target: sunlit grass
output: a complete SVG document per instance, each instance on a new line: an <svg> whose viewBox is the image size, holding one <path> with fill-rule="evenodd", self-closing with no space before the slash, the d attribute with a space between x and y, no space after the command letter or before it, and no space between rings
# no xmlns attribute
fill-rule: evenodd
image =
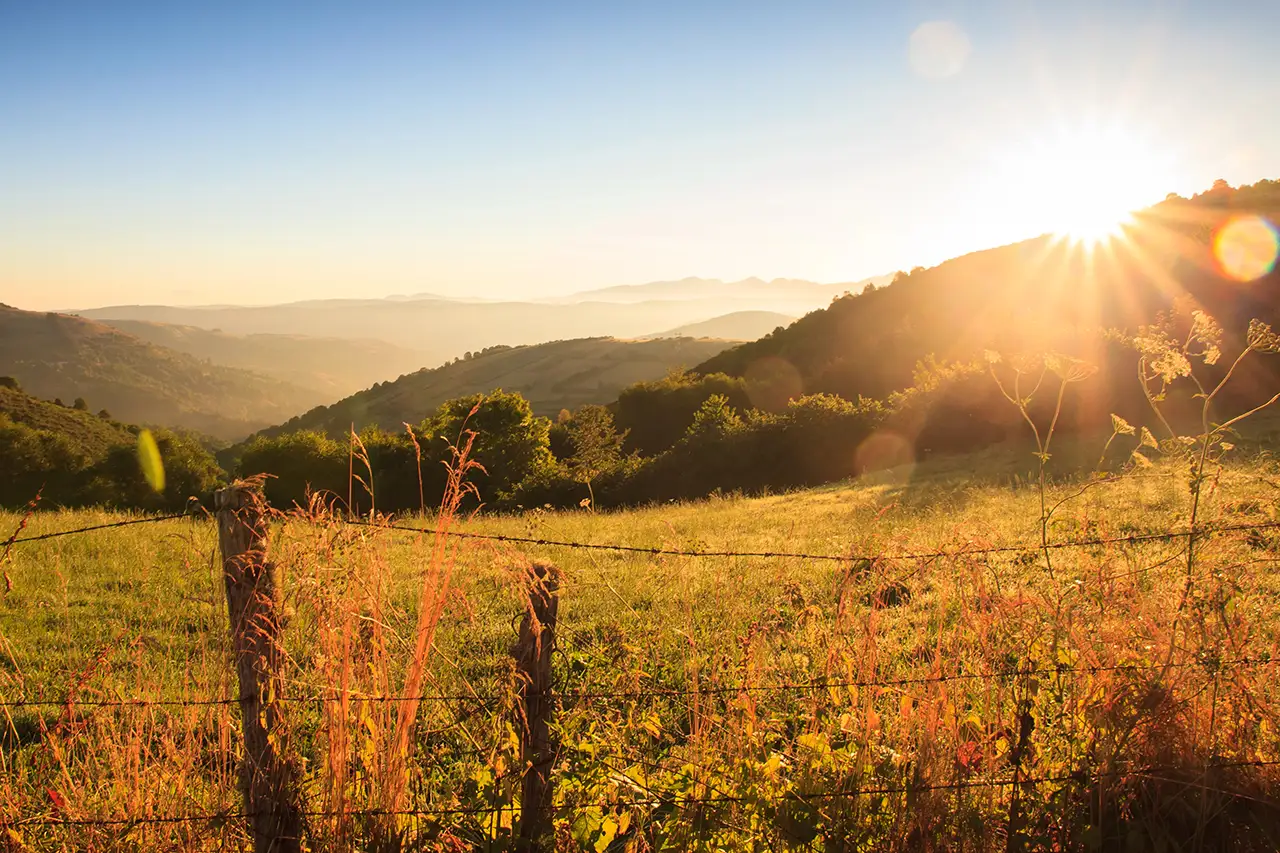
<svg viewBox="0 0 1280 853"><path fill-rule="evenodd" d="M529 558L554 562L564 573L555 667L563 691L641 694L607 700L565 698L557 718L560 846L595 845L625 822L635 842L730 847L792 831L881 842L921 830L981 849L1003 846L972 832L973 822L1009 820L1009 788L980 789L957 799L919 794L910 810L901 799L838 801L780 818L773 802L800 791L1006 779L1019 714L1035 712L1033 776L1157 763L1202 774L1207 756L1273 759L1266 720L1280 698L1266 666L1216 675L1199 660L1267 657L1280 641L1280 535L1267 530L1204 537L1192 617L1171 631L1184 581L1183 539L1055 550L1052 579L1038 554L1041 510L1037 465L1027 446L1013 444L962 457L940 457L813 490L751 498L731 495L610 513L530 511L516 517L481 516L462 525L466 531L663 549L841 555L846 562L786 557L700 558L459 540L456 573L421 692L479 698L425 703L410 789L414 806L504 807L502 814L454 817L435 830L465 846L507 843L520 761L513 742L513 623L524 608L516 577ZM207 519L184 519L17 545L4 569L12 586L0 604L0 696L74 704L5 709L0 750L0 819L235 812L239 729L231 705L132 708L73 706L86 701L235 699L214 527ZM415 638L421 572L433 562L430 537L349 525L321 516L283 519L274 526L272 555L285 577L289 692L295 697L346 696L352 710L323 716L313 702L288 706L293 746L305 760L307 791L348 808L379 799L378 754L394 718L357 698L397 691ZM1047 470L1050 542L1183 531L1191 507L1185 470L1169 463L1104 479L1089 478L1101 440L1088 434L1059 440ZM1083 803L1101 790L1069 787L1022 792L1022 815L1043 837L1070 840L1090 831L1128 833L1134 820L1148 838L1209 816L1152 790L1137 818L1091 813ZM1261 448L1274 439L1275 419L1254 421L1205 498L1201 524L1271 523L1280 518L1280 470ZM87 843L205 849L241 842L244 828L233 822L49 829L34 849L82 849ZM1146 669L815 691L758 689L825 681L878 682L956 674L1118 664ZM660 814L636 799L644 785L694 800L725 790L761 799ZM35 515L26 536L100 523L119 516L85 511ZM1252 791L1272 777L1261 769L1218 780L1220 786ZM359 823L317 825L346 844L360 835ZM1158 688L1168 700L1148 714L1143 694ZM16 528L18 516L0 513L0 532ZM427 518L397 518L398 525L431 526ZM669 689L709 695L644 697Z"/></svg>

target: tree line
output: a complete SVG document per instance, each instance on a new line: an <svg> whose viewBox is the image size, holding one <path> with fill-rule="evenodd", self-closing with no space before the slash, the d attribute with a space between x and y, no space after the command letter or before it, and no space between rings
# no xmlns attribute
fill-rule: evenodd
<svg viewBox="0 0 1280 853"><path fill-rule="evenodd" d="M192 435L160 429L156 434L169 481L163 496L149 492L138 470L133 443L139 430L52 404L23 421L0 411L0 466L13 473L0 490L0 502L20 507L38 491L53 505L100 504L143 508L180 507L231 478L266 474L265 495L275 507L304 506L316 498L359 512L403 513L438 505L459 448L468 446L473 504L501 510L583 506L606 508L703 497L720 490L756 493L817 485L943 453L965 453L1024 433L1024 416L983 360L948 362L929 357L917 363L907 386L880 399L794 393L793 377L779 364L743 377L682 372L627 387L613 404L562 411L555 422L536 416L521 394L499 391L451 399L425 420L395 432L369 427L341 438L310 429L257 437L215 456ZM1140 425L1149 409L1136 373L1139 357L1154 339L1180 340L1208 317L1184 305L1134 337L1108 331L1095 337L1088 381L1063 394L1078 361L1065 356L1022 357L1006 362L1026 377L1027 387L1015 392L1034 421L1053 417L1064 432L1105 428L1113 414ZM1241 369L1223 403L1246 403L1276 382L1274 364ZM1166 407L1172 419L1198 410L1197 402L1170 394ZM1206 378L1226 367L1208 363ZM1224 348L1237 345L1217 329ZM0 386L0 395L21 393Z"/></svg>

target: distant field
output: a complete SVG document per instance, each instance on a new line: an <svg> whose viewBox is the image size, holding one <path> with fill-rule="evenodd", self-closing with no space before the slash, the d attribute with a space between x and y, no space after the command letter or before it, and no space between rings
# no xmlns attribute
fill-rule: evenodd
<svg viewBox="0 0 1280 853"><path fill-rule="evenodd" d="M514 684L508 655L521 605L513 571L531 557L552 562L565 572L554 667L564 693L555 730L561 745L556 806L560 849L877 849L1004 849L1008 824L1028 846L1106 849L1172 849L1196 832L1256 840L1275 830L1280 690L1272 659L1280 642L1280 531L1264 527L1199 537L1188 597L1186 537L1056 549L1039 553L1039 492L1010 478L1024 463L994 454L967 461L941 460L867 481L754 499L731 497L610 514L536 512L469 523L468 531L690 551L779 552L850 556L848 561L634 554L476 541L459 542L453 592L435 646L429 692L463 697L424 705L413 802L465 812L403 824L428 849L506 849L517 791L509 708ZM72 687L79 699L234 697L212 524L181 520L17 545L4 569L12 585L0 606L0 697L61 700ZM188 708L5 708L0 755L0 819L209 813L240 808L233 785L238 726L228 706ZM395 692L416 619L417 574L430 562L430 543L407 533L292 521L279 525L274 548L288 591L292 691L303 697L334 690L337 657L347 662L350 696ZM1185 531L1190 499L1184 470L1159 465L1141 474L1085 487L1077 478L1049 488L1051 543ZM332 774L335 731L345 731L350 803L369 803L386 706L354 703L347 729L309 705L289 706L312 797L319 802ZM214 848L243 843L242 828L229 822L26 830L30 849ZM1231 462L1212 484L1202 525L1272 524L1280 517L1280 469L1265 456ZM80 512L35 516L24 536L108 521L117 516ZM16 528L18 517L0 514L0 535Z"/></svg>

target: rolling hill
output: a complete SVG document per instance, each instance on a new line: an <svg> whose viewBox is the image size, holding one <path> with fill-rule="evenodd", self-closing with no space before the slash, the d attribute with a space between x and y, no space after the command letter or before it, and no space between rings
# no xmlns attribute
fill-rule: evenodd
<svg viewBox="0 0 1280 853"><path fill-rule="evenodd" d="M1098 363L1107 359L1101 329L1137 330L1182 299L1216 317L1226 331L1228 347L1241 338L1250 318L1256 317L1276 325L1280 317L1280 273L1274 270L1252 281L1236 281L1222 272L1214 256L1213 237L1227 222L1258 215L1280 220L1280 182L1267 181L1234 190L1224 184L1188 200L1174 196L1138 214L1119 239L1091 251L1080 245L1046 236L971 254L897 276L890 285L835 300L829 308L808 314L787 328L713 356L694 370L703 374L719 372L750 378L754 371L791 384L790 396L827 391L855 401L859 395L881 399L912 384L917 362L930 356L943 360L979 360L986 348L1007 353L1060 351Z"/></svg>
<svg viewBox="0 0 1280 853"><path fill-rule="evenodd" d="M222 439L236 439L313 405L323 397L314 392L244 370L208 364L192 356L151 344L113 328L78 317L22 311L6 306L0 308L0 374L15 377L26 391L39 398L84 399L91 410L107 409L115 418L135 423L188 428Z"/></svg>
<svg viewBox="0 0 1280 853"><path fill-rule="evenodd" d="M263 432L269 436L305 429L321 430L332 435L344 435L353 423L357 430L369 424L398 431L404 422L417 423L435 411L445 400L500 389L526 396L536 414L553 417L563 408L573 409L588 403L604 404L616 399L621 389L635 382L659 378L674 369L690 366L725 348L728 342L674 338L646 341L628 341L609 338L587 338L516 347L496 347L433 369L424 370L372 387L329 406L320 407Z"/></svg>
<svg viewBox="0 0 1280 853"><path fill-rule="evenodd" d="M313 391L322 399L337 399L373 384L422 367L425 360L421 353L378 340L275 334L234 335L219 330L132 320L108 320L104 323L145 341L221 365L253 371Z"/></svg>
<svg viewBox="0 0 1280 853"><path fill-rule="evenodd" d="M11 376L0 381L0 486L0 508L24 508L37 499L39 508L78 506L182 509L190 498L205 496L226 477L198 436L189 432L158 429L152 433L166 477L160 492L145 481L137 451L140 427L115 421L104 413L96 414L34 397L16 386Z"/></svg>
<svg viewBox="0 0 1280 853"><path fill-rule="evenodd" d="M85 411L63 406L37 398L20 390L0 385L0 415L12 423L21 424L35 430L56 434L65 438L84 459L98 459L112 447L133 442L135 437L123 424Z"/></svg>
<svg viewBox="0 0 1280 853"><path fill-rule="evenodd" d="M751 341L757 339L779 327L785 327L796 320L794 316L774 312L760 311L742 311L728 314L701 322L688 324L669 331L643 336L648 339L676 337L712 338L734 341Z"/></svg>

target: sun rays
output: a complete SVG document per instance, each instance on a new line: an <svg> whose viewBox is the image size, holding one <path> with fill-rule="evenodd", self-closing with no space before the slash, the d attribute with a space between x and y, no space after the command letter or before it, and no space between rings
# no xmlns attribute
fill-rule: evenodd
<svg viewBox="0 0 1280 853"><path fill-rule="evenodd" d="M990 198L993 205L1007 206L1030 229L1042 230L1089 249L1122 236L1124 226L1131 222L1133 212L1162 199L1172 185L1173 161L1171 154L1139 134L1119 124L1082 123L1074 126L1062 126L1022 138L998 156Z"/></svg>

